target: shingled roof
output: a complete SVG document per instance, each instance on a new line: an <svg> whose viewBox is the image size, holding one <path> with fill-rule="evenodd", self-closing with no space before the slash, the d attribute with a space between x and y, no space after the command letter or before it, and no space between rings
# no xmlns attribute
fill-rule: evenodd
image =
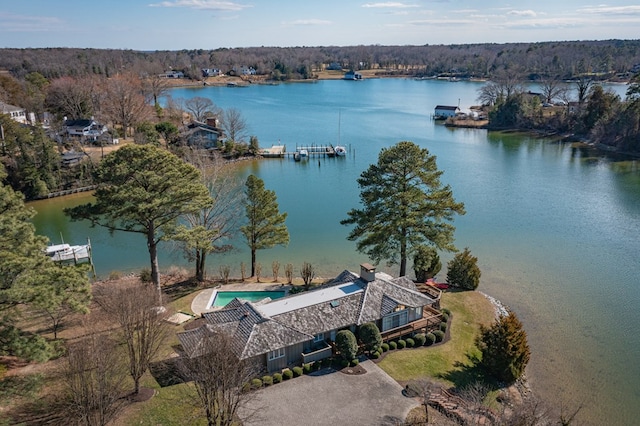
<svg viewBox="0 0 640 426"><path fill-rule="evenodd" d="M375 273L375 279L369 282L352 272L345 270L332 281L313 291L290 296L265 303L255 303L240 299L235 299L222 309L202 314L208 323L197 329L178 334L184 350L191 356L199 354L200 347L197 340L215 328L222 330L232 336L234 350L241 360L313 339L315 335L333 330L377 320L390 313L399 305L416 308L431 304L435 301L428 296L419 292L412 281L405 277L395 278L383 273Z"/></svg>

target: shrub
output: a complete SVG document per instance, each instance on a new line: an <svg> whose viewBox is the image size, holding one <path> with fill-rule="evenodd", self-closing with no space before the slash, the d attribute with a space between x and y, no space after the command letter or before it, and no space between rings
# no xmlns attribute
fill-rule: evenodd
<svg viewBox="0 0 640 426"><path fill-rule="evenodd" d="M413 338L415 342L415 346L422 346L424 345L426 341L426 337L424 333L417 333Z"/></svg>
<svg viewBox="0 0 640 426"><path fill-rule="evenodd" d="M305 374L309 374L311 371L312 364L310 363L305 363L307 364L303 364L303 373Z"/></svg>
<svg viewBox="0 0 640 426"><path fill-rule="evenodd" d="M409 348L413 348L415 346L415 342L413 338L410 338L406 339L406 346Z"/></svg>
<svg viewBox="0 0 640 426"><path fill-rule="evenodd" d="M143 268L140 272L140 279L143 283L144 282L148 283L152 281L151 270L148 268Z"/></svg>
<svg viewBox="0 0 640 426"><path fill-rule="evenodd" d="M370 322L361 325L358 331L358 336L364 345L366 351L370 352L379 351L380 347L382 343L382 337L378 328L375 323Z"/></svg>
<svg viewBox="0 0 640 426"><path fill-rule="evenodd" d="M273 376L273 383L276 384L282 382L283 378L283 375L280 373L274 373Z"/></svg>
<svg viewBox="0 0 640 426"><path fill-rule="evenodd" d="M355 366L359 364L359 360L356 358L355 358L351 360L350 363L351 366Z"/></svg>
<svg viewBox="0 0 640 426"><path fill-rule="evenodd" d="M121 279L123 275L122 272L116 270L109 272L109 280L117 280Z"/></svg>
<svg viewBox="0 0 640 426"><path fill-rule="evenodd" d="M461 288L470 290L474 290L478 287L480 280L481 272L477 264L478 258L471 255L469 248L465 248L463 252L458 252L448 264L447 281L450 285Z"/></svg>
<svg viewBox="0 0 640 426"><path fill-rule="evenodd" d="M374 359L378 359L381 355L380 352L374 351L376 352L371 353L371 357Z"/></svg>
<svg viewBox="0 0 640 426"><path fill-rule="evenodd" d="M446 332L447 328L447 322L441 322L439 326L439 327L442 332Z"/></svg>
<svg viewBox="0 0 640 426"><path fill-rule="evenodd" d="M251 385L252 389L257 389L261 388L263 384L262 380L258 378L255 378L251 380Z"/></svg>
<svg viewBox="0 0 640 426"><path fill-rule="evenodd" d="M390 343L389 341L389 346L391 350L393 350L397 349L397 343L395 341L391 341Z"/></svg>
<svg viewBox="0 0 640 426"><path fill-rule="evenodd" d="M292 372L293 370L293 377L298 377L302 375L303 374L303 370L302 367L296 366L297 367L293 367Z"/></svg>
<svg viewBox="0 0 640 426"><path fill-rule="evenodd" d="M414 256L414 264L413 268L416 276L416 280L420 282L425 282L427 279L432 278L441 270L442 264L435 248L428 246L421 245L416 248Z"/></svg>
<svg viewBox="0 0 640 426"><path fill-rule="evenodd" d="M442 342L444 338L445 334L444 332L440 330L437 330L433 332L433 333L435 337L435 341L438 342Z"/></svg>
<svg viewBox="0 0 640 426"><path fill-rule="evenodd" d="M349 366L349 361L345 359L342 359L340 362L341 367L345 368Z"/></svg>
<svg viewBox="0 0 640 426"><path fill-rule="evenodd" d="M273 380L272 376L268 375L266 375L262 377L262 382L265 387L273 384Z"/></svg>
<svg viewBox="0 0 640 426"><path fill-rule="evenodd" d="M442 313L447 314L447 316L450 316L451 312L450 309L446 308L443 308L441 309Z"/></svg>
<svg viewBox="0 0 640 426"><path fill-rule="evenodd" d="M406 341L402 339L400 339L397 341L397 345L398 349L404 349L406 346Z"/></svg>
<svg viewBox="0 0 640 426"><path fill-rule="evenodd" d="M358 349L357 341L355 335L349 330L340 330L336 335L335 343L343 359L350 360L356 357Z"/></svg>
<svg viewBox="0 0 640 426"><path fill-rule="evenodd" d="M288 380L292 378L293 378L293 372L289 369L285 369L284 371L283 369L282 376L283 380Z"/></svg>
<svg viewBox="0 0 640 426"><path fill-rule="evenodd" d="M426 340L425 343L426 346L432 345L436 340L436 336L431 332L430 332L425 335Z"/></svg>
<svg viewBox="0 0 640 426"><path fill-rule="evenodd" d="M389 349L389 344L387 343L383 343L381 346L382 352L387 352Z"/></svg>

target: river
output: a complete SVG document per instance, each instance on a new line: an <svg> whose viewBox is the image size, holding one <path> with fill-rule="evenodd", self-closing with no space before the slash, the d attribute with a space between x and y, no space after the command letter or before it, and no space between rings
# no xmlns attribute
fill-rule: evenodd
<svg viewBox="0 0 640 426"><path fill-rule="evenodd" d="M380 149L404 140L413 141L436 155L443 182L452 186L455 199L464 202L468 214L455 219L457 248L469 247L478 258L482 273L480 289L498 298L518 314L528 334L533 355L528 370L532 386L546 401L558 408L561 401L569 408L583 404L579 424L632 425L640 416L640 365L636 362L640 349L640 333L635 332L640 320L640 261L640 168L637 161L607 157L560 143L523 136L466 129L449 129L429 119L436 104L459 105L464 109L474 104L481 83L428 81L404 79L374 79L362 81L325 81L272 86L184 88L171 90L173 98L210 97L219 107L239 109L263 147L281 143L292 149L298 144L345 144L349 152L346 158L321 158L299 163L289 159L267 159L236 164L240 177L252 173L262 178L267 188L275 190L281 210L287 212L291 243L285 246L257 252L266 277L273 260L299 267L305 260L315 265L320 275L329 277L347 268L357 272L359 263L370 260L356 252L354 243L346 240L348 229L338 223L359 202L356 178L376 159ZM114 270L138 270L149 263L143 236L114 234L79 223L69 223L61 212L62 207L88 201L91 195L81 194L71 197L30 203L40 214L34 219L38 231L57 241L80 243L90 236L98 273L103 276ZM238 276L240 261L250 262L247 249L239 241L235 253L210 259L209 275L215 275L220 264L228 264ZM161 258L161 267L186 261L164 249ZM381 269L397 274L397 268L380 265ZM452 255L442 253L444 264Z"/></svg>

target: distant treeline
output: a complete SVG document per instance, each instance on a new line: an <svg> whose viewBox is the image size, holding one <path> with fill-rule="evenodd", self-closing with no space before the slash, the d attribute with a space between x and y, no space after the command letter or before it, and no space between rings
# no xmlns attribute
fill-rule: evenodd
<svg viewBox="0 0 640 426"><path fill-rule="evenodd" d="M145 74L158 74L169 70L180 71L190 78L199 79L203 68L217 68L224 72L243 66L252 67L260 74L280 80L314 78L314 73L332 66L352 70L379 69L381 73L421 76L448 75L459 77L491 78L494 74L516 69L524 78L535 79L539 76L570 79L578 75L590 74L603 79L625 78L640 67L640 40L607 40L603 41L570 41L526 43L403 46L379 46L275 47L228 48L169 51L145 51L101 49L55 48L21 49L0 49L0 69L8 70L18 80L30 73L38 72L48 79L70 76L99 75L109 77L124 71Z"/></svg>

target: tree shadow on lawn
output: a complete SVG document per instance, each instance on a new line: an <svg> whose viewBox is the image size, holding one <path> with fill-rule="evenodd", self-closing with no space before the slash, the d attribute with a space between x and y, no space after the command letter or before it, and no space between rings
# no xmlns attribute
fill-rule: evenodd
<svg viewBox="0 0 640 426"><path fill-rule="evenodd" d="M438 376L440 378L452 382L456 389L463 389L475 383L481 383L488 386L492 390L498 389L500 386L498 382L484 369L479 358L475 354L466 353L467 362L465 363L458 361L454 364L454 369L451 370Z"/></svg>
<svg viewBox="0 0 640 426"><path fill-rule="evenodd" d="M178 358L171 358L149 364L149 371L161 388L162 387L166 387L188 382L188 381L181 372L178 363Z"/></svg>

